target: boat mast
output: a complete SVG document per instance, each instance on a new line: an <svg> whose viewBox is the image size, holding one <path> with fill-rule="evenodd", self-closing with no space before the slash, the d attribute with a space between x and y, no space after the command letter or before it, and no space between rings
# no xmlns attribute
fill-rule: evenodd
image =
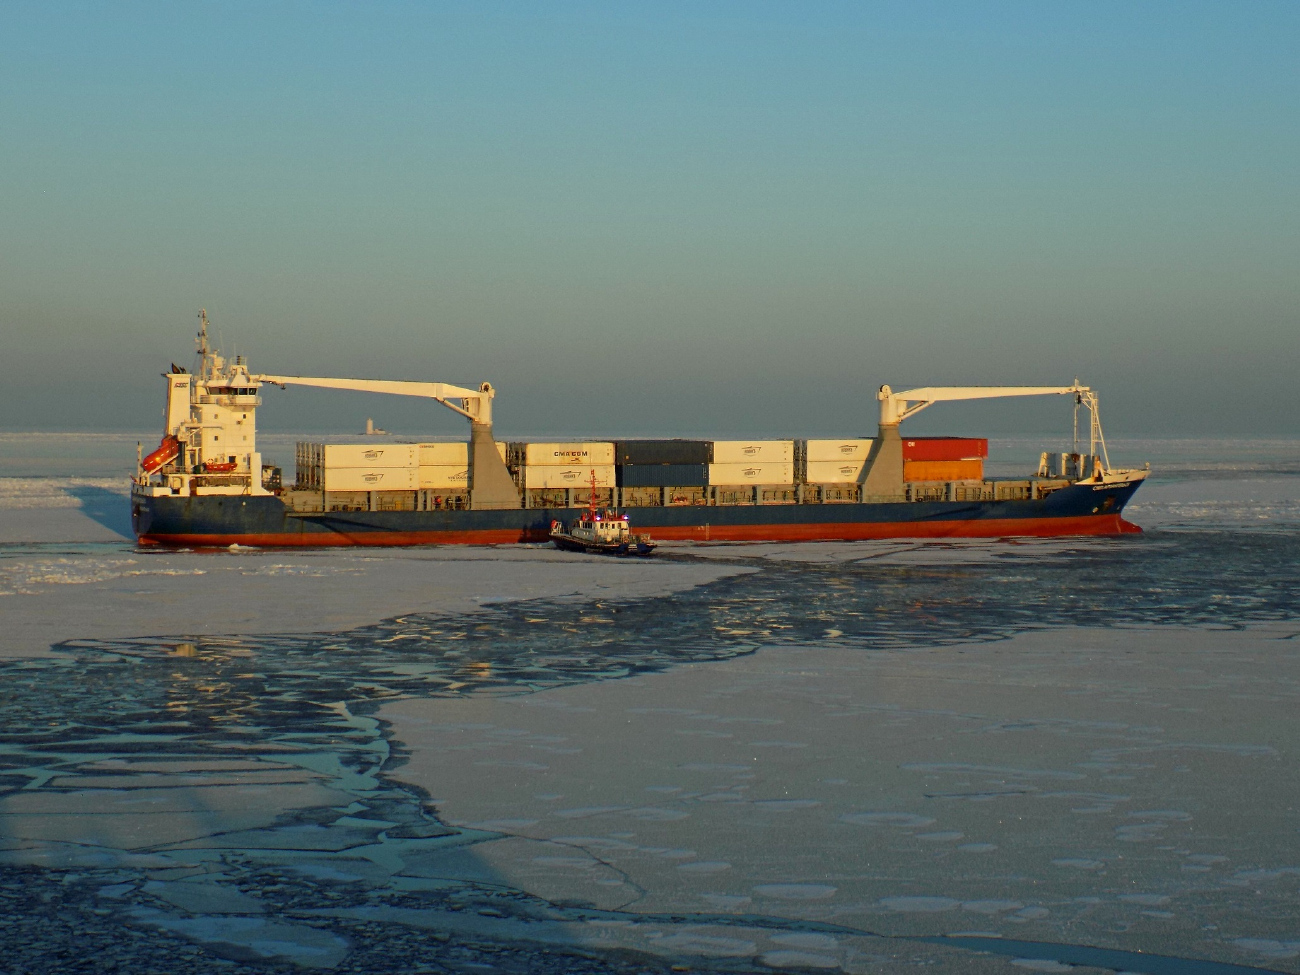
<svg viewBox="0 0 1300 975"><path fill-rule="evenodd" d="M209 368L212 351L208 339L208 321L205 309L201 309L198 316L201 324L195 340L198 353L201 357L200 378L204 379L211 378Z"/></svg>

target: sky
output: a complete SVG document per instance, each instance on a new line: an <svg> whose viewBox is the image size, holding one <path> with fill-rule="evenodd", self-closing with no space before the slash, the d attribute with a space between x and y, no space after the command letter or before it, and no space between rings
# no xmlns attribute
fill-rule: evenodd
<svg viewBox="0 0 1300 975"><path fill-rule="evenodd" d="M878 385L1056 384L1079 378L1098 389L1110 436L1300 436L1300 4L1285 2L719 3L80 3L8 1L0 9L0 429L138 430L161 424L163 369L191 362L197 311L206 308L222 345L264 372L495 384L498 435L837 436L874 430ZM263 430L358 429L368 415L392 430L456 435L465 422L432 404L343 393L271 390L258 419ZM1038 432L1070 422L1063 400L937 406L908 423L918 433Z"/></svg>

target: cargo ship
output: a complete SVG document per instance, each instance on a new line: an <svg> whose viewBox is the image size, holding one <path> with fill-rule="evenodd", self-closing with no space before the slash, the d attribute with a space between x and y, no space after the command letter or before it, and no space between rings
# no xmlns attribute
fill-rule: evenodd
<svg viewBox="0 0 1300 975"><path fill-rule="evenodd" d="M196 371L174 365L164 376L167 386L161 444L139 460L130 496L133 527L140 546L377 546L546 542L553 522L572 520L575 507L633 511L635 523L658 540L727 541L807 541L906 538L976 538L1118 534L1141 530L1122 518L1123 509L1149 471L1110 467L1094 390L1077 382L1063 386L878 388L879 419L874 436L851 438L584 441L563 443L501 442L493 434L492 408L496 391L489 382L474 388L441 383L253 374L242 356L226 358L209 345L206 314L201 312ZM256 416L264 387L296 385L427 398L469 420L468 441L449 443L298 444L293 483L264 461L256 445ZM900 424L934 403L991 398L1052 395L1074 397L1074 450L1041 454L1037 470L1012 478L986 478L987 439L903 436ZM1088 433L1080 437L1080 410L1087 411Z"/></svg>

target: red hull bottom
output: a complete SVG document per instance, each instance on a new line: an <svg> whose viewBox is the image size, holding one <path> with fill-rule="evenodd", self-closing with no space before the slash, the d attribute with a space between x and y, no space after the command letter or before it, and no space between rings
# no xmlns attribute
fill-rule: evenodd
<svg viewBox="0 0 1300 975"><path fill-rule="evenodd" d="M702 542L813 541L846 541L921 538L987 538L1084 536L1140 533L1141 529L1116 514L1050 518L982 519L911 522L858 522L834 524L814 524L656 527L653 531L655 541L682 540ZM515 544L548 541L548 532L511 529L483 529L464 531L382 531L314 533L214 534L147 534L140 537L139 544L176 546L327 547Z"/></svg>

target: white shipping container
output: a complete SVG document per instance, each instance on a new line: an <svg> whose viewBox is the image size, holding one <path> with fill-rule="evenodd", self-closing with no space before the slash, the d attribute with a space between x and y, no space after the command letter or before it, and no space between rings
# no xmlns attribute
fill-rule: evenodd
<svg viewBox="0 0 1300 975"><path fill-rule="evenodd" d="M590 488L593 470L595 472L596 486L601 489L615 486L615 468L612 463L607 465L571 466L545 465L524 467L525 487L529 489L540 488L550 489L567 488Z"/></svg>
<svg viewBox="0 0 1300 975"><path fill-rule="evenodd" d="M794 443L790 440L753 440L749 441L713 441L712 446L712 462L717 465L746 464L792 463L794 458ZM785 483L783 482L762 482L766 483Z"/></svg>
<svg viewBox="0 0 1300 975"><path fill-rule="evenodd" d="M614 444L610 442L575 442L571 443L527 443L525 453L525 465L530 467L539 466L561 466L584 465L602 466L614 464Z"/></svg>
<svg viewBox="0 0 1300 975"><path fill-rule="evenodd" d="M873 441L869 439L815 440L806 440L808 462L863 461L867 459Z"/></svg>
<svg viewBox="0 0 1300 975"><path fill-rule="evenodd" d="M418 468L412 467L362 467L326 468L324 478L324 490L328 492L339 491L372 491L415 490L417 486L417 476Z"/></svg>
<svg viewBox="0 0 1300 975"><path fill-rule="evenodd" d="M422 443L418 445L418 464L422 467L457 466L464 467L468 466L468 444L464 442L450 442L446 443Z"/></svg>
<svg viewBox="0 0 1300 975"><path fill-rule="evenodd" d="M749 484L782 485L794 483L793 462L771 462L769 463L717 463L709 465L709 485L733 486Z"/></svg>
<svg viewBox="0 0 1300 975"><path fill-rule="evenodd" d="M815 461L810 459L807 464L807 472L806 479L808 483L823 484L857 483L860 479L865 465L865 461Z"/></svg>
<svg viewBox="0 0 1300 975"><path fill-rule="evenodd" d="M419 462L419 444L386 444L329 444L324 446L324 465L327 469L336 468L377 468L388 469L417 466Z"/></svg>
<svg viewBox="0 0 1300 975"><path fill-rule="evenodd" d="M417 488L422 489L467 489L469 482L469 472L466 464L452 465L421 465L417 470Z"/></svg>

